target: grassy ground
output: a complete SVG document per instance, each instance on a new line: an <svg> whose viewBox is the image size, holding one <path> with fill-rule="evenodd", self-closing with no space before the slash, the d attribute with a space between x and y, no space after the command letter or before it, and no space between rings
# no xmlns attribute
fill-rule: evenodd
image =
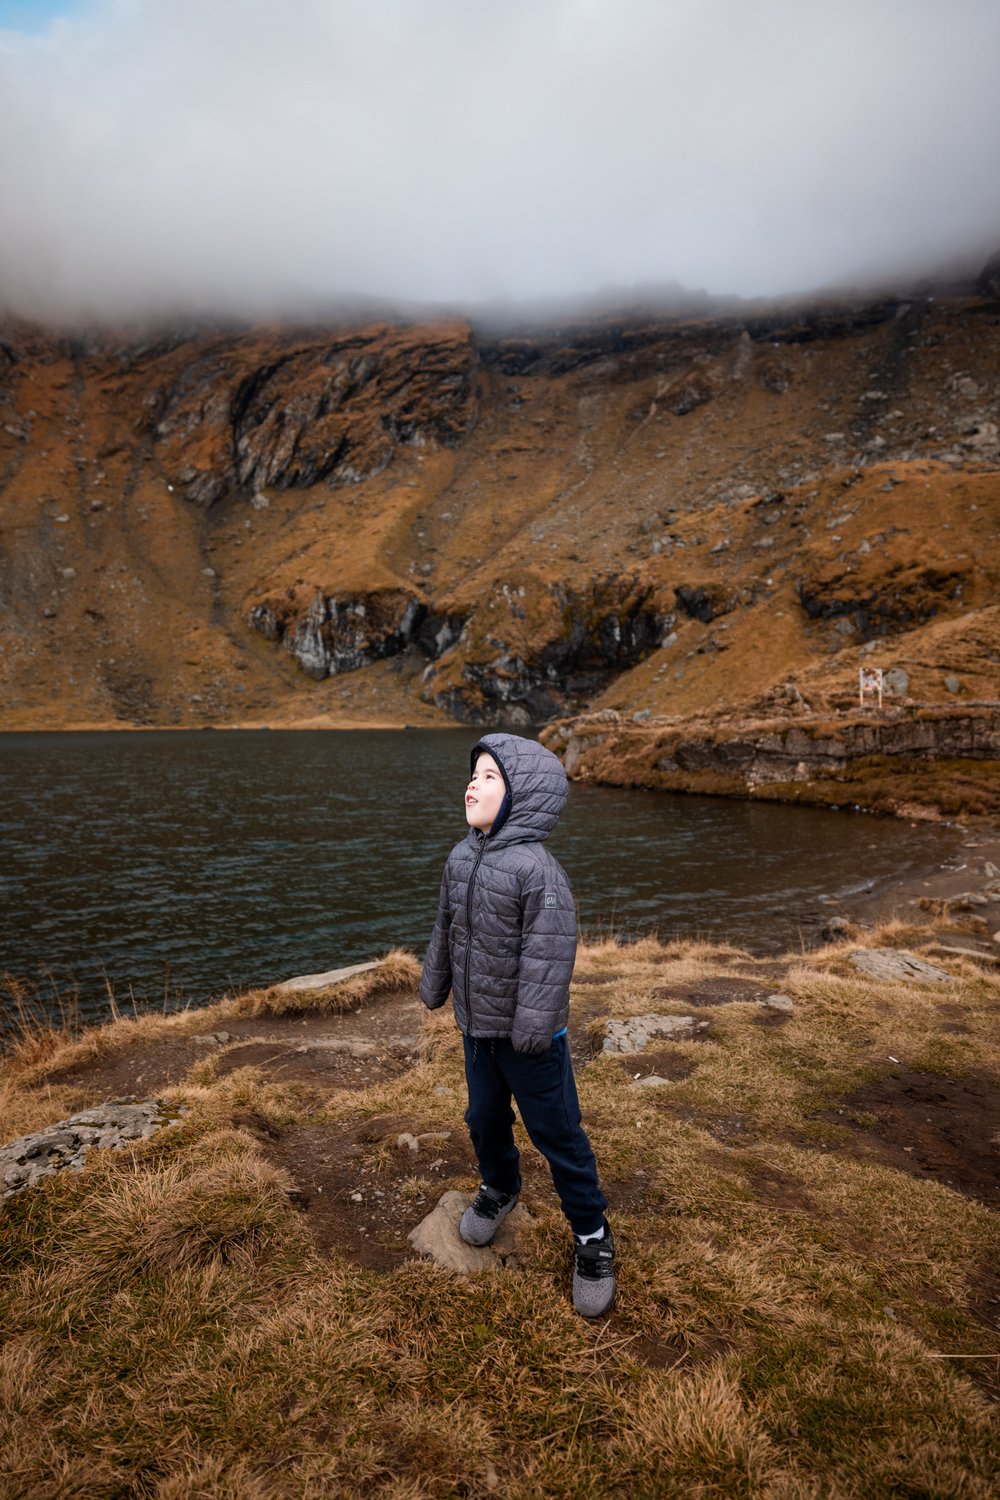
<svg viewBox="0 0 1000 1500"><path fill-rule="evenodd" d="M655 1045L638 1057L599 1056L577 1071L585 1116L600 1162L620 1251L619 1303L611 1318L591 1326L571 1309L567 1233L543 1170L529 1165L529 1269L464 1280L394 1249L388 1270L316 1245L310 1214L295 1207L295 1175L275 1163L265 1135L234 1122L267 1122L290 1142L389 1119L401 1129L463 1131L460 1041L446 1013L422 1019L419 1058L406 1074L362 1087L327 1090L249 1066L225 1073L215 1055L194 1063L185 1082L160 1092L190 1107L182 1122L139 1147L93 1155L82 1175L64 1174L5 1202L0 1243L0 1462L5 1496L263 1500L363 1494L400 1500L453 1496L766 1496L770 1500L993 1496L1000 1453L995 1417L1000 1385L1000 1227L988 1167L974 1175L962 1150L946 1155L964 1120L986 1154L996 1146L989 1101L1000 1073L1000 976L958 959L950 985L879 984L859 976L840 948L764 962L724 947L645 941L625 948L609 942L582 948L573 989L578 1045L604 1016L681 1012L709 1022L697 1040ZM126 1044L138 1054L158 1041L281 1009L273 994L240 996L197 1014L124 1021L74 1040L37 1030L8 1053L0 1087L0 1137L7 1141L93 1099L57 1076ZM472 1158L442 1181L396 1165L392 1139L371 1129L366 1161L408 1231L431 1192L475 1186ZM413 986L415 963L397 952L382 978L363 975L317 1001L326 1011L378 1006L377 985ZM777 987L794 1001L790 1018L768 1011L755 997ZM657 1089L632 1089L633 1074L655 1071L672 1081ZM919 935L896 926L868 941L913 944ZM985 1100L981 1116L961 1115L960 1100Z"/></svg>

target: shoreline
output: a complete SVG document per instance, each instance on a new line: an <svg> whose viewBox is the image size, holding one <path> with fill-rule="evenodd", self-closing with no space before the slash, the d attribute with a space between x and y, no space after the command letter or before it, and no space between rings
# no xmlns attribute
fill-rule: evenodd
<svg viewBox="0 0 1000 1500"><path fill-rule="evenodd" d="M873 883L873 888L842 899L841 904L847 912L860 920L875 923L897 919L911 924L919 913L931 917L930 911L915 904L921 901L949 904L967 892L975 892L990 881L982 867L988 863L1000 870L1000 827L990 822L975 824L946 824L956 833L955 863L950 860L936 866L929 866L902 877L891 877ZM981 909L990 929L989 943L1000 958L1000 943L993 941L992 932L1000 932L1000 900ZM969 938L980 936L969 931Z"/></svg>
<svg viewBox="0 0 1000 1500"><path fill-rule="evenodd" d="M332 723L322 715L304 719L275 722L252 721L217 724L139 724L114 721L87 721L56 726L34 725L2 726L0 734L57 734L125 732L130 733L201 733L298 731L311 730L346 731L368 729L410 731L473 728L460 724L426 724L363 718Z"/></svg>

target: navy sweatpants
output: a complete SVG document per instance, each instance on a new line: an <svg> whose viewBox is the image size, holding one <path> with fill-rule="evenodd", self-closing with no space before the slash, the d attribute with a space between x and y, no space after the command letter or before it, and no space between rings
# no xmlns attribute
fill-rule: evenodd
<svg viewBox="0 0 1000 1500"><path fill-rule="evenodd" d="M563 1211L575 1234L588 1234L601 1228L607 1201L601 1190L593 1151L581 1124L581 1116L566 1035L555 1038L546 1052L536 1057L517 1053L509 1039L472 1038L463 1034L469 1103L465 1116L483 1182L497 1192L508 1194L520 1191L519 1154L513 1137L512 1095L530 1140L547 1160Z"/></svg>

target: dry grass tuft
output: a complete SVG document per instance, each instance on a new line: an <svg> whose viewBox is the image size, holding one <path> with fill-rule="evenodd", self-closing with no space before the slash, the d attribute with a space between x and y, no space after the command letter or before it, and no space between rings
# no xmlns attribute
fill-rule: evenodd
<svg viewBox="0 0 1000 1500"><path fill-rule="evenodd" d="M288 991L277 987L247 992L237 997L232 1014L252 1016L289 1014L317 1010L331 1013L355 1011L364 1003L386 992L417 987L422 965L406 950L396 948L389 951L379 963L379 967L347 978L335 984L321 989Z"/></svg>

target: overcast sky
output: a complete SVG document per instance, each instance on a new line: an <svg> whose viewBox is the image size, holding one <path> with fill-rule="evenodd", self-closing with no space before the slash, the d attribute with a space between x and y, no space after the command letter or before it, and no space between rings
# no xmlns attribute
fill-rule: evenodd
<svg viewBox="0 0 1000 1500"><path fill-rule="evenodd" d="M231 312L264 316L311 307L346 293L455 301L587 293L607 287L674 281L720 293L775 294L864 279L1000 248L1000 0L280 0L0 0L0 307L27 314L131 316L151 312Z"/></svg>

